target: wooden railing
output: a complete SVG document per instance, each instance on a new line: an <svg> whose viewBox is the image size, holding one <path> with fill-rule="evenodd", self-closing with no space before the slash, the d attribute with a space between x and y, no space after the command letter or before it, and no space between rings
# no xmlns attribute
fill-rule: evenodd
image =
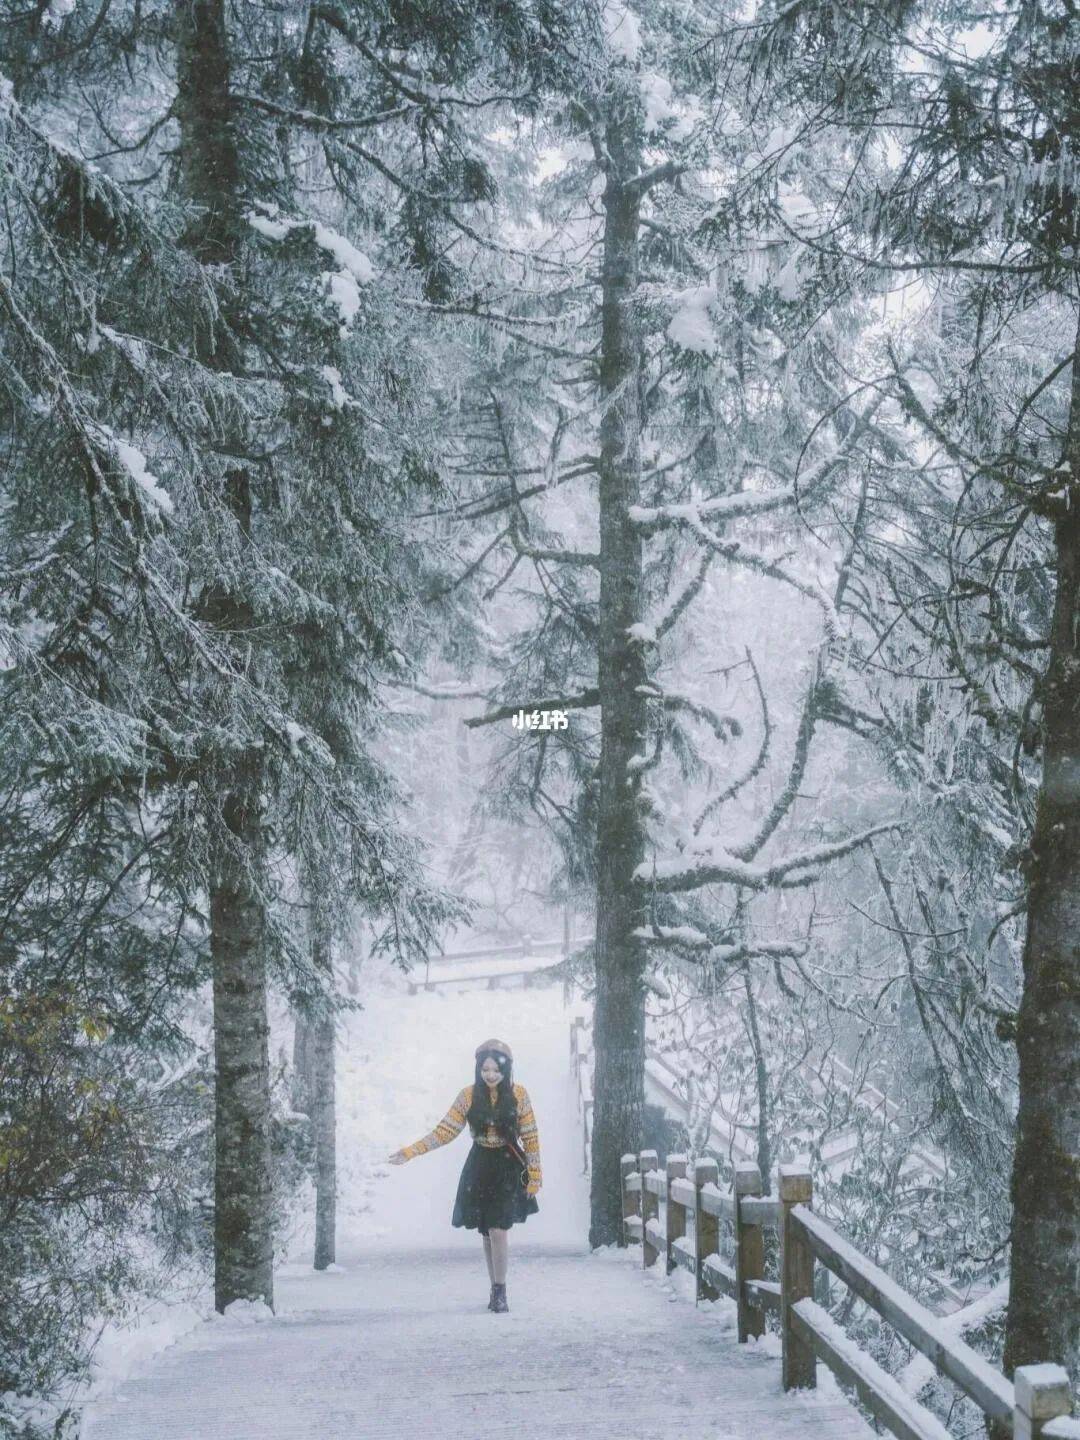
<svg viewBox="0 0 1080 1440"><path fill-rule="evenodd" d="M570 1054L571 1070L576 1082L579 1112L582 1118L583 1144L583 1174L589 1172L593 1103L591 1073L587 1063L588 1049L584 1017L578 1016L570 1029Z"/></svg>
<svg viewBox="0 0 1080 1440"><path fill-rule="evenodd" d="M655 1150L621 1157L622 1218L627 1242L641 1245L643 1267L651 1267L663 1255L667 1274L680 1266L695 1276L697 1297L715 1299L723 1293L736 1301L739 1342L763 1334L767 1312L777 1313L782 1345L782 1383L785 1389L816 1386L816 1363L820 1358L882 1424L902 1440L952 1440L945 1425L854 1343L813 1298L815 1264L823 1265L927 1358L992 1420L1002 1422L1017 1440L1080 1440L1080 1422L1068 1419L1071 1409L1069 1378L1063 1367L1046 1364L1018 1368L1012 1383L961 1340L948 1334L937 1318L851 1245L813 1210L812 1172L800 1166L779 1166L777 1199L762 1197L762 1178L755 1164L737 1164L730 1192L719 1189L716 1161L699 1159L691 1168L685 1156L670 1155L661 1168ZM779 1274L766 1279L764 1231L775 1230L779 1237ZM721 1246L721 1223L731 1235L730 1245Z"/></svg>
<svg viewBox="0 0 1080 1440"><path fill-rule="evenodd" d="M410 972L407 991L411 996L422 990L431 991L442 985L459 984L469 982L485 982L488 988L498 988L505 981L524 978L527 989L535 977L540 977L549 966L523 965L512 970L486 972L482 967L473 973L457 974L452 968L454 962L488 959L508 959L558 953L565 957L574 948L588 943L588 937L539 941L527 937L517 945L491 947L455 953L441 953L431 956L423 971L423 978L413 978L415 972Z"/></svg>
<svg viewBox="0 0 1080 1440"><path fill-rule="evenodd" d="M654 1063L646 1081L660 1096L665 1111L676 1114L688 1123L689 1107L678 1087L680 1078L669 1055L662 1054L646 1041L646 1060ZM584 1016L576 1016L571 1027L571 1064L578 1073L578 1095L588 1094L591 1107L592 1087L590 1070L591 1049ZM724 1155L731 1166L750 1159L753 1152L752 1143L740 1144L732 1121L730 1131L719 1130L714 1123L703 1148ZM819 1171L831 1174L835 1167L841 1166L857 1151L858 1135L854 1132L840 1136L840 1143L824 1146ZM965 1292L949 1277L935 1272L931 1278L935 1292L953 1308L965 1304ZM917 1158L918 1168L906 1174L927 1173L940 1176L945 1168L942 1158L924 1147L914 1147L912 1152ZM864 1087L863 1094L869 1094L875 1101L896 1111L897 1107L873 1087ZM588 1133L591 1120L591 1109L587 1113L582 1100L582 1113ZM839 1071L846 1069L838 1059L832 1062ZM660 1067L667 1077L662 1081L656 1076ZM588 1169L588 1150L584 1168Z"/></svg>

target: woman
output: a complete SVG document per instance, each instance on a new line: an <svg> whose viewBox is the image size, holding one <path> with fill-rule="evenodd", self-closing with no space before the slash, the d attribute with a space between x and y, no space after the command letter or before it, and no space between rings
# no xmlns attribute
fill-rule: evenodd
<svg viewBox="0 0 1080 1440"><path fill-rule="evenodd" d="M488 1309L501 1314L509 1310L506 1294L509 1228L539 1210L535 1196L542 1184L538 1131L529 1098L524 1086L512 1082L512 1053L509 1046L493 1038L482 1043L475 1051L475 1083L462 1088L450 1109L430 1134L390 1155L389 1163L397 1165L452 1141L468 1122L473 1141L459 1180L452 1219L453 1226L480 1230L491 1286Z"/></svg>

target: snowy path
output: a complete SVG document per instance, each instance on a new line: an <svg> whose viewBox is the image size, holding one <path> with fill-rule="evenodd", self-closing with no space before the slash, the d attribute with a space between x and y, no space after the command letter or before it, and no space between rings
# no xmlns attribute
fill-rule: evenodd
<svg viewBox="0 0 1080 1440"><path fill-rule="evenodd" d="M480 1440L485 1437L675 1440L789 1440L816 1435L836 1440L868 1439L870 1432L840 1396L783 1397L779 1389L779 1363L772 1346L737 1346L724 1308L718 1316L681 1299L669 1304L666 1283L645 1279L626 1253L598 1256L552 1247L520 1245L512 1259L508 1316L486 1312L487 1284L477 1255L451 1252L381 1252L343 1275L282 1282L277 1320L243 1327L206 1326L159 1358L150 1375L100 1411L88 1434L120 1440L419 1440L436 1430L440 1440Z"/></svg>
<svg viewBox="0 0 1080 1440"><path fill-rule="evenodd" d="M569 1018L559 990L431 993L408 999L390 985L349 1021L342 1047L340 1082L342 1167L341 1272L317 1275L300 1262L277 1274L276 1317L259 1323L209 1322L195 1328L85 1416L83 1440L426 1440L435 1427L440 1440L492 1437L647 1440L786 1440L821 1434L833 1440L869 1440L870 1431L825 1377L817 1395L783 1396L775 1341L737 1346L730 1301L694 1307L688 1275L641 1271L633 1252L609 1250L590 1255L582 1242L588 1205L567 1064ZM449 1228L448 1217L465 1139L394 1171L382 1163L389 1150L426 1132L467 1078L474 1044L493 1034L514 1046L516 1075L531 1091L540 1127L545 1180L540 1213L512 1235L508 1315L486 1311L488 1287L478 1238ZM382 1079L373 1073L374 1056L384 1057Z"/></svg>

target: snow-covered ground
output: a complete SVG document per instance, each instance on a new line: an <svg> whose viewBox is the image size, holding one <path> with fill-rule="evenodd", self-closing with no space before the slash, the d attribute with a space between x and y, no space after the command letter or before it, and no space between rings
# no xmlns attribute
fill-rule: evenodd
<svg viewBox="0 0 1080 1440"><path fill-rule="evenodd" d="M306 1254L297 1254L276 1273L275 1315L256 1305L194 1323L189 1309L173 1343L150 1359L155 1337L145 1330L114 1346L113 1366L84 1417L82 1440L427 1440L434 1427L442 1440L473 1440L482 1435L548 1440L564 1437L672 1440L690 1433L712 1440L791 1440L820 1434L834 1440L869 1440L870 1432L824 1374L817 1395L782 1395L775 1339L740 1347L735 1343L731 1302L694 1306L689 1276L641 1270L632 1251L587 1250L587 1183L581 1172L581 1137L568 1063L569 1023L583 1004L564 1005L561 985L537 990L443 990L407 997L401 977L388 973L371 983L364 1010L344 1020L339 1051L339 1268L317 1276ZM391 1151L429 1131L472 1075L474 1047L491 1036L513 1047L516 1077L530 1090L539 1126L544 1177L539 1214L512 1232L508 1316L486 1311L488 1285L479 1238L449 1227L455 1185L469 1145L466 1137L399 1168L385 1163Z"/></svg>

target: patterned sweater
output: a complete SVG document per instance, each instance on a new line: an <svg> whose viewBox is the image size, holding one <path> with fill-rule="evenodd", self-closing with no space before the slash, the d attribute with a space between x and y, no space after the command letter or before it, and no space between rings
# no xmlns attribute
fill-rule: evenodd
<svg viewBox="0 0 1080 1440"><path fill-rule="evenodd" d="M402 1147L402 1153L410 1159L446 1144L453 1140L465 1127L472 1100L474 1086L470 1084L461 1090L448 1111L431 1132L415 1143ZM512 1087L518 1110L518 1131L528 1164L528 1194L533 1195L541 1188L542 1176L537 1126L528 1094L524 1086L514 1082ZM476 1143L486 1148L499 1148L506 1143L492 1123L481 1136L476 1137ZM494 1091L490 1097L494 1105Z"/></svg>

